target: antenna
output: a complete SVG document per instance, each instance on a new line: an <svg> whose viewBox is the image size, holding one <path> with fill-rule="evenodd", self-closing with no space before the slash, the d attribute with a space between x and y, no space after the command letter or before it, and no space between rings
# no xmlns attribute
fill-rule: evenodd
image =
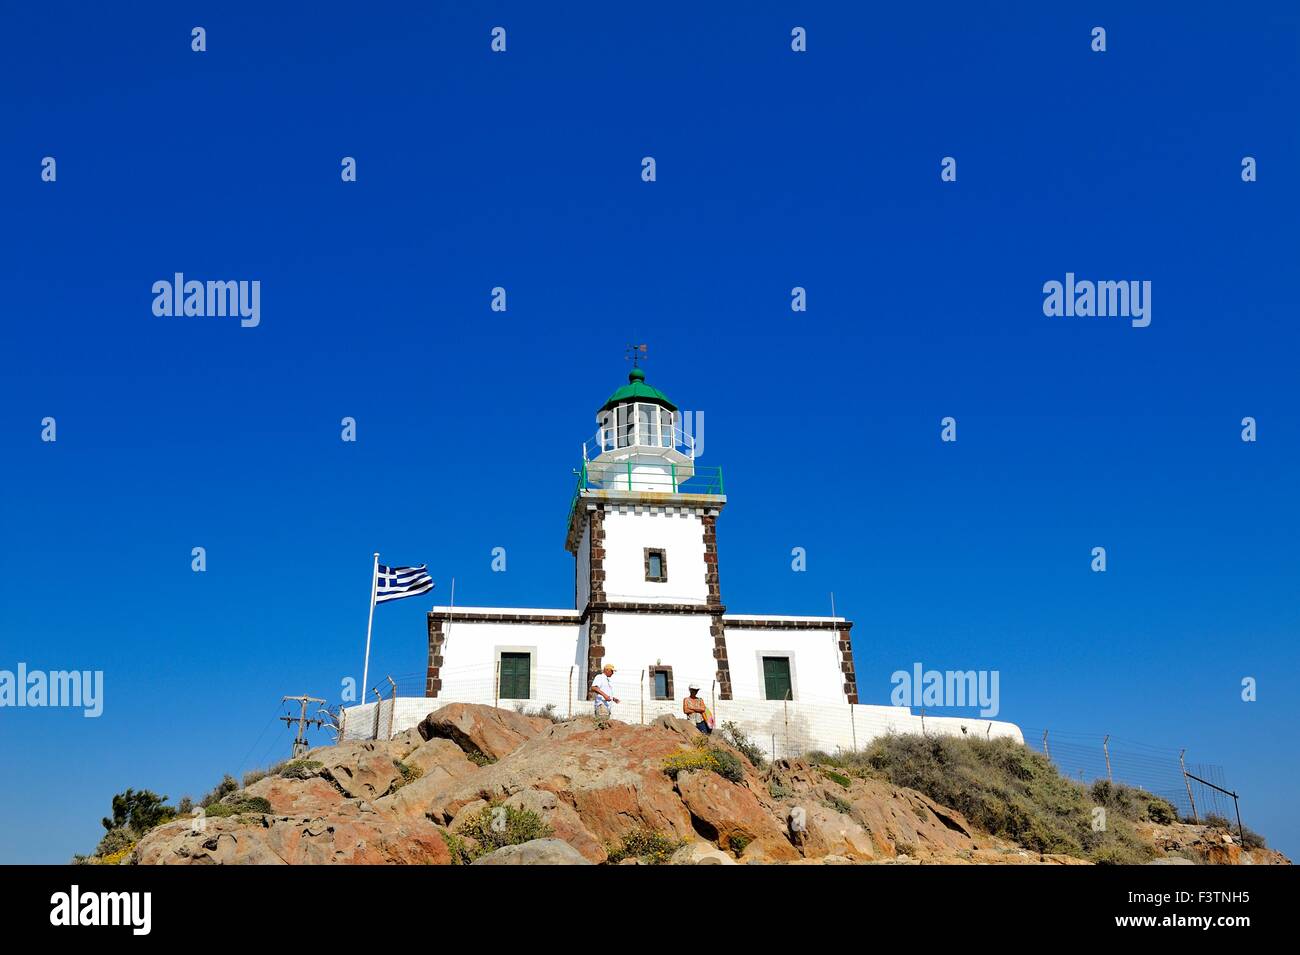
<svg viewBox="0 0 1300 955"><path fill-rule="evenodd" d="M625 359L632 361L634 368L639 367L639 361L648 356L648 344L643 343L631 344L627 346Z"/></svg>

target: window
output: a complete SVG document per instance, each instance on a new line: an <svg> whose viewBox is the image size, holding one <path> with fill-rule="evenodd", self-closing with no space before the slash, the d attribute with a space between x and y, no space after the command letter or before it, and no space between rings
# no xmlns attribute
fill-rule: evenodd
<svg viewBox="0 0 1300 955"><path fill-rule="evenodd" d="M666 552L662 549L644 548L645 578L648 582L666 582L667 578L666 559Z"/></svg>
<svg viewBox="0 0 1300 955"><path fill-rule="evenodd" d="M656 442L655 432L656 408L652 405L641 403L636 405L637 411L637 435L636 444L644 446L653 446Z"/></svg>
<svg viewBox="0 0 1300 955"><path fill-rule="evenodd" d="M499 664L499 699L529 699L531 695L530 671L531 667L531 655L526 652L501 652Z"/></svg>
<svg viewBox="0 0 1300 955"><path fill-rule="evenodd" d="M763 656L762 661L766 700L783 700L792 697L792 692L791 670L789 657Z"/></svg>
<svg viewBox="0 0 1300 955"><path fill-rule="evenodd" d="M633 424L630 412L632 406L624 404L616 406L617 428L617 444L619 448L627 447L633 443Z"/></svg>
<svg viewBox="0 0 1300 955"><path fill-rule="evenodd" d="M674 446L673 421L673 417L672 412L665 408L660 408L660 445L665 448L670 448Z"/></svg>
<svg viewBox="0 0 1300 955"><path fill-rule="evenodd" d="M652 698L656 700L666 700L674 698L672 668L663 666L652 666L650 670L652 681Z"/></svg>

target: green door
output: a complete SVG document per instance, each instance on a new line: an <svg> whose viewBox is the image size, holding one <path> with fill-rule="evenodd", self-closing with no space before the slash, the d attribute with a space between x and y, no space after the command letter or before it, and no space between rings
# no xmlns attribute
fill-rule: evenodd
<svg viewBox="0 0 1300 955"><path fill-rule="evenodd" d="M792 688L789 657L763 657L763 671L765 686L766 698L770 700L782 700L786 699Z"/></svg>
<svg viewBox="0 0 1300 955"><path fill-rule="evenodd" d="M500 676L499 699L530 699L530 655L526 653L518 653L502 652L500 659Z"/></svg>

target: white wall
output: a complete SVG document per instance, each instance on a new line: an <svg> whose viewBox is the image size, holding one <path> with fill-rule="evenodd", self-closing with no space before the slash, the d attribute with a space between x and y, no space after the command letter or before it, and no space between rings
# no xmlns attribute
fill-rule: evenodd
<svg viewBox="0 0 1300 955"><path fill-rule="evenodd" d="M704 556L703 526L698 512L681 509L671 513L655 506L607 506L604 518L606 556L604 562L606 596L612 602L707 603L708 594ZM666 550L668 580L662 583L645 581L645 551L646 547Z"/></svg>
<svg viewBox="0 0 1300 955"><path fill-rule="evenodd" d="M579 626L576 613L569 611L541 610L512 610L511 613L536 614L567 618L573 621L560 624L460 621L444 622L443 667L440 674L444 686L439 698L447 698L460 689L453 685L453 674L460 674L461 679L471 678L475 686L464 688L477 699L491 701L499 656L502 651L529 653L532 657L531 671L534 697L538 694L538 672L561 672L577 664ZM460 608L465 611L494 612L491 608ZM585 665L578 680L585 680Z"/></svg>
<svg viewBox="0 0 1300 955"><path fill-rule="evenodd" d="M891 733L993 737L1009 737L1023 744L1021 730L1012 723L974 719L918 717L905 707L817 703L799 700L786 704L774 701L734 701L712 700L707 690L702 695L714 709L717 722L733 721L770 756L793 756L812 750L828 751L862 749L874 738ZM683 687L673 701L650 700L650 690L639 681L639 672L615 674L614 688L622 703L614 707L613 718L628 723L650 722L664 713L680 716ZM588 715L592 704L569 692L568 670L558 673L543 672L538 680L543 692L539 699L528 705L531 710L550 702L559 715ZM448 702L493 703L488 682L486 696L475 698L468 692L449 698L434 699L398 697L392 727L394 735L414 726L429 713ZM349 708L346 715L345 739L372 739L375 703ZM380 705L380 738L387 737L390 700ZM453 684L467 691L476 685L473 679L452 679Z"/></svg>
<svg viewBox="0 0 1300 955"><path fill-rule="evenodd" d="M684 696L689 682L695 680L704 692L712 686L716 670L710 626L711 616L707 614L605 613L603 617L606 628L604 640L605 660L614 663L619 670L616 679L627 681L634 687L642 670L654 665L672 666L675 693L680 688L680 696Z"/></svg>
<svg viewBox="0 0 1300 955"><path fill-rule="evenodd" d="M729 617L723 616L733 693L737 699L763 699L765 695L761 656L790 656L793 695L795 699L846 701L843 690L844 676L841 668L838 631L822 629L739 629L725 626Z"/></svg>

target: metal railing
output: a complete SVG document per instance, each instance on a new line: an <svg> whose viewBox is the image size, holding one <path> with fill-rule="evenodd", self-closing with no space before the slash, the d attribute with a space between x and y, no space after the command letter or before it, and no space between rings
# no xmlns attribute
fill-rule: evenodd
<svg viewBox="0 0 1300 955"><path fill-rule="evenodd" d="M675 493L720 495L724 493L722 466L703 467L679 466L669 463L640 463L630 460L606 464L584 461L577 471L578 483L577 490L599 489L604 490L647 490Z"/></svg>
<svg viewBox="0 0 1300 955"><path fill-rule="evenodd" d="M566 517L566 531L570 525L575 508L584 490L612 490L643 491L678 494L725 495L725 488L721 466L702 467L694 466L679 467L672 464L639 464L631 460L614 464L599 464L584 460L575 473L577 480Z"/></svg>

